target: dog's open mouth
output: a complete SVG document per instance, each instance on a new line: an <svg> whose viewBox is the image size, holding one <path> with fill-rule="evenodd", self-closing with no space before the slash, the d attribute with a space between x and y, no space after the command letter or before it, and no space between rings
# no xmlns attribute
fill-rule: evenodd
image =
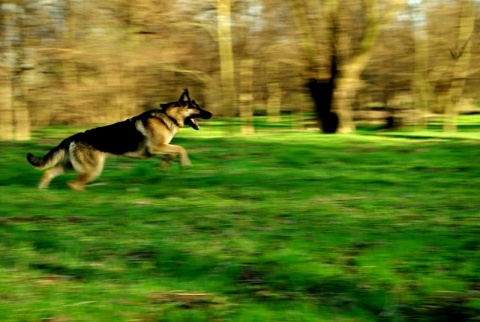
<svg viewBox="0 0 480 322"><path fill-rule="evenodd" d="M198 121L194 118L187 118L184 123L189 126L196 130L199 130L199 126Z"/></svg>

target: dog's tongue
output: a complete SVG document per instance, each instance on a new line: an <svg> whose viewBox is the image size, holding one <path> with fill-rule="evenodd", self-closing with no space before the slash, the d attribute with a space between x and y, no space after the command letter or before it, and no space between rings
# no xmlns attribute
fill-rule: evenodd
<svg viewBox="0 0 480 322"><path fill-rule="evenodd" d="M199 129L199 125L197 120L194 118L192 118L191 121L194 126L194 127L197 131Z"/></svg>

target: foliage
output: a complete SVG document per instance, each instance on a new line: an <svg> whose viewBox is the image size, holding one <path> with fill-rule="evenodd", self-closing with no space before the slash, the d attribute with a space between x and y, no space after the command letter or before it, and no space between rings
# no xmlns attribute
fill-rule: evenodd
<svg viewBox="0 0 480 322"><path fill-rule="evenodd" d="M181 171L175 164L167 171L158 169L158 160L135 161L123 158L109 158L101 178L81 193L69 191L65 184L74 174L57 178L46 192L34 188L41 174L22 160L27 152L44 153L68 132L64 129L50 129L35 133L35 143L0 143L0 204L0 321L330 321L463 321L480 317L479 245L478 199L480 171L476 164L480 156L477 136L449 138L432 132L417 137L411 132L374 132L363 129L358 135L320 136L315 133L265 130L252 137L219 137L214 126L205 126L200 132L182 131L176 142L186 147L194 164L193 168Z"/></svg>

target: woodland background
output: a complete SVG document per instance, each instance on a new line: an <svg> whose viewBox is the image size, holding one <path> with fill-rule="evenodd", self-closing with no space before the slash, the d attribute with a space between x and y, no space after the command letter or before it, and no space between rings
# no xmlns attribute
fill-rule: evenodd
<svg viewBox="0 0 480 322"><path fill-rule="evenodd" d="M0 0L0 321L366 321L480 321L480 227L478 217L480 185L479 115L463 115L478 113L480 73L479 1L467 0ZM53 181L49 191L35 189L41 174L24 161L26 153L41 154L75 131L122 120L162 103L178 99L185 86L202 106L215 114L213 120L201 121L202 131L183 130L175 138L175 143L187 148L195 167L184 171L175 165L161 172L156 157L140 162L127 158L110 158L101 177L73 198L65 183L78 174L66 174ZM322 133L357 133L353 135L318 135ZM378 128L406 129L382 132Z"/></svg>
<svg viewBox="0 0 480 322"><path fill-rule="evenodd" d="M382 121L389 128L412 124L423 130L430 118L441 118L445 131L455 131L457 114L478 112L475 104L479 99L480 67L480 47L478 2L471 0L243 0L134 0L1 0L0 5L0 140L28 140L34 127L61 124L102 124L124 119L160 103L177 99L183 88L188 87L193 97L218 118L240 117L243 134L254 133L253 119L255 115L268 115L269 122L276 122L282 113L296 116L295 126L306 127L314 114L317 118L316 126L325 132L354 132L359 121Z"/></svg>

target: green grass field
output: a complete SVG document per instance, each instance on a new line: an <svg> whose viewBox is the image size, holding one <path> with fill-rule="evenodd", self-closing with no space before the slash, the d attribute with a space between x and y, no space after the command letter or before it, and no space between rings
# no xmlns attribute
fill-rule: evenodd
<svg viewBox="0 0 480 322"><path fill-rule="evenodd" d="M359 131L357 135L321 135L317 133L265 130L251 137L221 137L214 126L205 126L200 132L183 129L174 142L187 148L194 166L182 171L176 163L168 170L159 170L157 158L141 161L113 157L108 159L102 176L83 192L71 192L65 185L75 174L67 174L54 180L49 190L39 191L36 186L41 174L26 162L25 153L43 154L74 130L66 128L40 129L28 143L0 142L0 321L398 321L477 321L480 317L480 148L480 133L470 129L449 136L432 130L424 133Z"/></svg>

